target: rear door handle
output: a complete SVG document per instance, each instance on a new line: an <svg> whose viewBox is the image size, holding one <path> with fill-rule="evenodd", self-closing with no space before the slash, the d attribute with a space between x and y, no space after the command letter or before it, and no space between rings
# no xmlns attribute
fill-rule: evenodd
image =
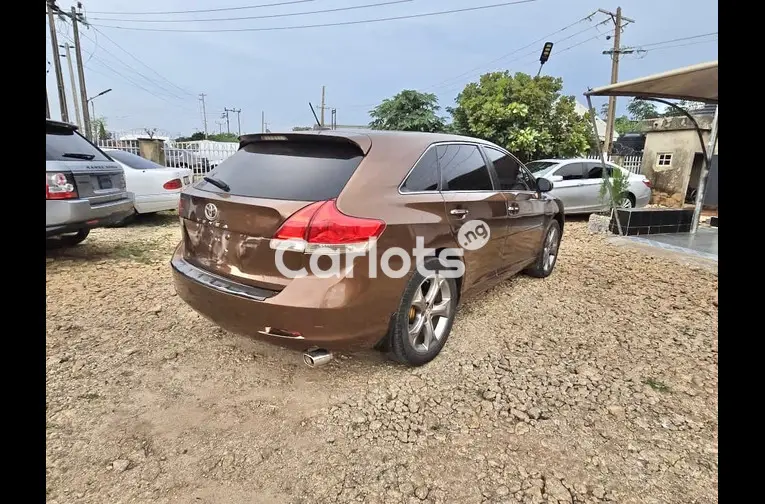
<svg viewBox="0 0 765 504"><path fill-rule="evenodd" d="M457 217L458 218L462 219L466 217L469 212L467 209L464 209L457 208L450 210L450 214Z"/></svg>
<svg viewBox="0 0 765 504"><path fill-rule="evenodd" d="M516 203L510 203L509 205L508 203L507 213L511 215L514 215L519 213L520 209L519 205Z"/></svg>

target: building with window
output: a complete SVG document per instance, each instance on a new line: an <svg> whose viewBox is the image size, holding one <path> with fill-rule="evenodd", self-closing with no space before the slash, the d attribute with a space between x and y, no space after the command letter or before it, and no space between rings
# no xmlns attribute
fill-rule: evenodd
<svg viewBox="0 0 765 504"><path fill-rule="evenodd" d="M694 201L704 156L703 151L695 125L684 115L677 115L651 119L643 121L643 130L646 136L642 162L642 173L653 182L655 201L668 206L679 207L685 203ZM690 111L697 123L702 133L705 149L709 140L714 113L714 107L701 107ZM717 208L717 146L716 146L707 184L708 189L703 205L713 208Z"/></svg>

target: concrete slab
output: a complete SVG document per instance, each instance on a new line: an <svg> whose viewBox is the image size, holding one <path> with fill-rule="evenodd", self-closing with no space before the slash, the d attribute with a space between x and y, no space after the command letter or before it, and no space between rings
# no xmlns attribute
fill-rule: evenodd
<svg viewBox="0 0 765 504"><path fill-rule="evenodd" d="M700 227L695 234L687 233L660 234L641 236L636 236L622 237L622 239L671 252L675 252L713 261L718 262L718 228L712 228Z"/></svg>

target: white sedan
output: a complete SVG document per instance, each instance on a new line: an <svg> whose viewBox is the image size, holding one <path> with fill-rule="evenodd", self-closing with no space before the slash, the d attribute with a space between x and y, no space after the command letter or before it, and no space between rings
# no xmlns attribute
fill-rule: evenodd
<svg viewBox="0 0 765 504"><path fill-rule="evenodd" d="M134 193L135 197L134 205L136 213L144 214L178 209L180 191L193 181L192 170L187 168L168 168L126 151L115 149L104 149L105 152L123 167L127 190Z"/></svg>
<svg viewBox="0 0 765 504"><path fill-rule="evenodd" d="M600 190L602 183L602 167L600 161L590 159L578 158L576 159L547 159L528 162L526 166L536 178L545 178L553 183L553 189L548 194L562 200L566 214L589 213L597 212L607 209L609 205L600 198ZM609 175L615 170L620 170L628 177L626 190L621 201L621 206L625 208L638 208L646 206L650 201L652 191L650 180L642 175L631 173L627 170L612 163L606 162Z"/></svg>

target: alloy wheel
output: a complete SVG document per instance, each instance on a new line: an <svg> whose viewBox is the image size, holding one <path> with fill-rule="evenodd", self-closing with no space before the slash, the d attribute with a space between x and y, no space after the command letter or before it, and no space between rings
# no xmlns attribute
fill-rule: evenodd
<svg viewBox="0 0 765 504"><path fill-rule="evenodd" d="M452 294L450 284L446 279L437 272L433 272L430 276L424 279L415 291L408 313L408 337L413 349L418 352L426 352L445 337L450 317L452 313Z"/></svg>

